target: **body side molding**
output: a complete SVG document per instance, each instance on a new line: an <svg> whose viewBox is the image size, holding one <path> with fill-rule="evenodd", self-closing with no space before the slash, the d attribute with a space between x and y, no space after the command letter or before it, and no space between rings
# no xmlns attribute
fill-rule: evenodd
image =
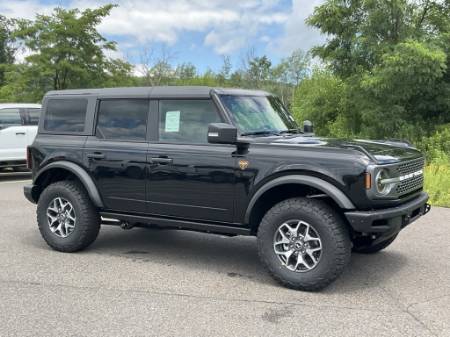
<svg viewBox="0 0 450 337"><path fill-rule="evenodd" d="M252 197L247 207L245 215L245 223L249 223L252 210L258 199L267 191L274 187L287 184L303 184L320 190L330 197L343 209L350 210L355 209L354 205L351 201L340 189L328 182L322 179L316 177L304 175L288 175L271 180L258 189Z"/></svg>

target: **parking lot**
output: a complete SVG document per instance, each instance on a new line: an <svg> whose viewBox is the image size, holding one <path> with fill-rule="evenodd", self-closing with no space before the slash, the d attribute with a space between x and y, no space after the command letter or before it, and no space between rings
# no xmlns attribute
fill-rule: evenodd
<svg viewBox="0 0 450 337"><path fill-rule="evenodd" d="M255 238L229 237L170 230L134 229L127 231L114 227L103 227L97 240L88 250L74 254L64 254L50 250L40 236L35 219L35 207L23 198L22 187L30 177L26 174L0 174L0 336L364 336L450 336L450 209L434 208L428 215L404 230L395 243L385 251L371 256L353 254L351 265L337 282L321 293L306 293L285 289L275 283L264 270L258 261Z"/></svg>

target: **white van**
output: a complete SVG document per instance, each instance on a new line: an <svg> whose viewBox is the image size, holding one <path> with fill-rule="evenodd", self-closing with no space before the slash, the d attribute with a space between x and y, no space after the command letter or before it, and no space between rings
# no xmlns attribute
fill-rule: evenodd
<svg viewBox="0 0 450 337"><path fill-rule="evenodd" d="M37 127L40 115L41 108L40 104L7 103L9 104L0 104L0 170L6 168L11 168L15 170L26 168L26 149L33 141L37 133Z"/></svg>

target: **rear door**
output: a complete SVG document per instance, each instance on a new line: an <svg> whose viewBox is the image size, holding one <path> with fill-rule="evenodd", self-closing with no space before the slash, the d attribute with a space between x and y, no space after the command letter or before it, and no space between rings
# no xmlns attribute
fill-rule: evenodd
<svg viewBox="0 0 450 337"><path fill-rule="evenodd" d="M84 150L85 161L98 188L106 208L111 210L135 213L144 213L146 209L146 160L148 148L147 135L147 128L149 109L149 99L104 99L97 102L97 110L95 135L88 137Z"/></svg>
<svg viewBox="0 0 450 337"><path fill-rule="evenodd" d="M26 160L26 150L27 142L26 131L23 125L24 122L19 108L5 108L0 110L0 161L5 161Z"/></svg>

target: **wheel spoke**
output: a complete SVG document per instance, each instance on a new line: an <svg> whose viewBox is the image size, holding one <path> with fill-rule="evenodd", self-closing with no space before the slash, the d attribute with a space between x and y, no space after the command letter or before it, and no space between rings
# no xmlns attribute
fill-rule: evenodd
<svg viewBox="0 0 450 337"><path fill-rule="evenodd" d="M296 271L300 265L303 265L308 268L308 267L305 262L302 255L300 254L297 255L297 260L295 266L293 268L294 271Z"/></svg>
<svg viewBox="0 0 450 337"><path fill-rule="evenodd" d="M289 244L290 240L289 239L286 235L281 229L282 228L278 229L278 232L281 238L282 239L277 240L275 243L275 245L285 244Z"/></svg>
<svg viewBox="0 0 450 337"><path fill-rule="evenodd" d="M314 237L310 235L311 227L310 225L306 224L307 227L306 228L304 238L305 242L313 241L318 242L320 242L320 239L318 237Z"/></svg>
<svg viewBox="0 0 450 337"><path fill-rule="evenodd" d="M50 221L49 220L49 225L53 225L55 222L56 220L57 222L57 217L51 214L50 215L48 211L47 213L47 217L48 217Z"/></svg>

